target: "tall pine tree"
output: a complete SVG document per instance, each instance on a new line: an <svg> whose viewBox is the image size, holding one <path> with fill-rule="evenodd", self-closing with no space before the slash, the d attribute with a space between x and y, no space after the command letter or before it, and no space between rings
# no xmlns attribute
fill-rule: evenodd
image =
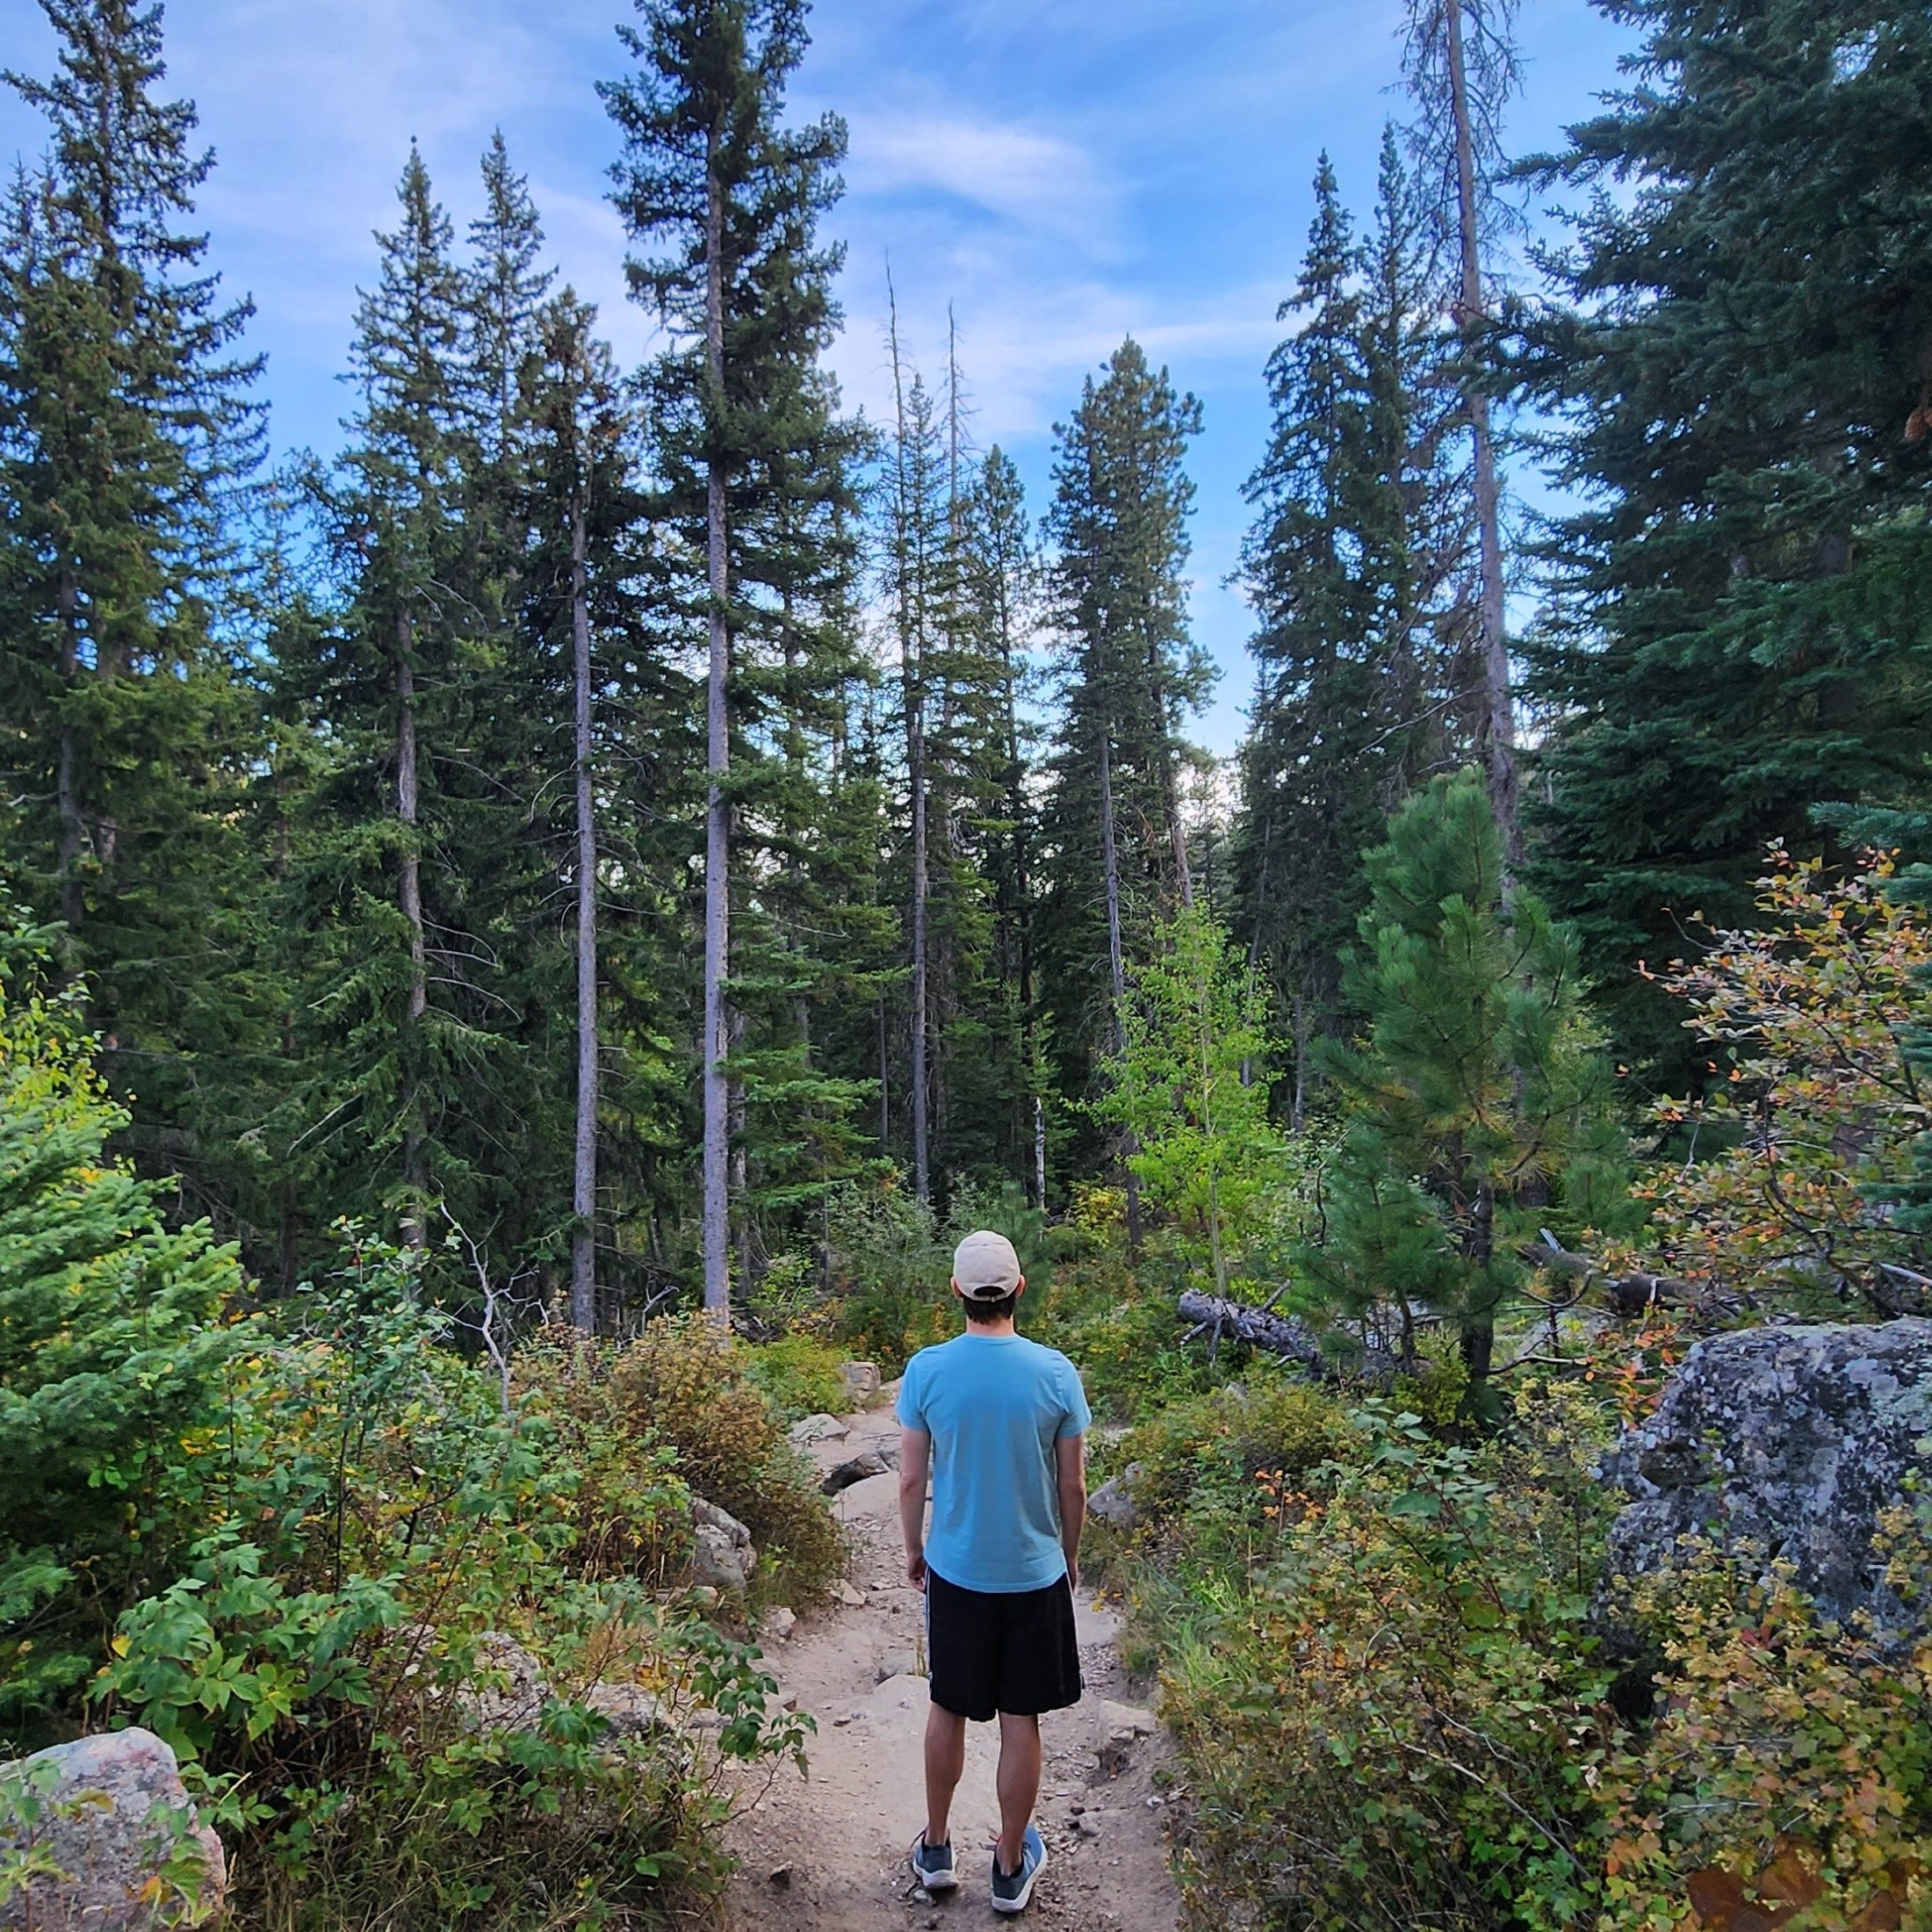
<svg viewBox="0 0 1932 1932"><path fill-rule="evenodd" d="M238 349L249 306L224 303L191 217L213 155L196 148L193 105L165 97L161 8L116 0L44 0L59 52L53 77L4 76L50 126L45 170L17 177L0 219L0 697L11 881L40 916L62 921L64 968L83 977L109 1078L133 1104L126 1135L151 1171L179 1171L194 1211L232 1209L235 1124L213 1104L217 1063L256 1049L262 1016L248 972L260 937L237 808L259 740L244 665L249 640L224 630L220 604L234 566L228 517L259 454L261 422L246 393L258 366Z"/></svg>
<svg viewBox="0 0 1932 1932"><path fill-rule="evenodd" d="M1342 1023L1340 960L1366 895L1359 858L1390 811L1450 751L1472 601L1463 595L1474 523L1467 477L1449 452L1459 408L1432 305L1434 252L1391 133L1385 133L1374 233L1358 245L1325 156L1316 177L1316 211L1300 284L1280 314L1301 323L1270 359L1268 377L1274 418L1269 451L1247 487L1259 514L1244 551L1245 581L1259 624L1251 645L1260 668L1252 724L1243 751L1244 803L1235 837L1236 928L1252 960L1272 977L1294 1043L1291 1118L1299 1122L1305 1104L1309 1043Z"/></svg>
<svg viewBox="0 0 1932 1932"><path fill-rule="evenodd" d="M1063 704L1052 766L1048 899L1041 931L1062 1093L1078 1104L1095 1095L1121 1046L1117 1020L1128 950L1139 948L1150 926L1191 897L1179 798L1180 724L1207 691L1212 672L1186 628L1186 576L1193 487L1183 466L1187 443L1201 426L1199 402L1176 392L1164 370L1156 371L1131 338L1113 355L1099 382L1087 378L1075 415L1056 430L1056 494L1049 518ZM1138 1218L1129 1170L1130 1217Z"/></svg>
<svg viewBox="0 0 1932 1932"><path fill-rule="evenodd" d="M804 0L645 0L641 27L621 30L638 71L600 90L625 141L624 156L613 170L614 198L636 242L663 250L630 262L631 292L657 310L674 338L652 373L652 408L664 516L681 548L674 589L705 636L707 781L703 1010L697 1041L703 1118L703 1255L706 1307L721 1314L729 1305L735 1192L742 1237L744 1174L733 1190L733 1121L746 1122L731 1062L746 1040L732 999L733 828L769 710L768 673L800 638L792 624L800 530L836 522L851 507L850 437L819 360L838 322L830 289L840 252L818 240L818 221L837 195L846 134L835 116L791 129L781 121L785 88L805 48Z"/></svg>
<svg viewBox="0 0 1932 1932"><path fill-rule="evenodd" d="M1676 956L1692 917L1747 926L1766 840L1818 849L1811 813L1822 802L1907 806L1928 797L1928 504L1932 499L1932 413L1921 292L1932 278L1932 190L1922 161L1932 122L1932 32L1918 15L1860 0L1734 9L1687 0L1640 0L1617 10L1645 35L1632 86L1541 167L1545 178L1591 191L1572 248L1552 263L1571 306L1531 336L1550 401L1571 423L1563 473L1586 503L1552 544L1559 595L1535 667L1539 690L1558 713L1532 876L1578 927L1626 1047L1675 1087L1697 1078L1677 1016L1639 964Z"/></svg>

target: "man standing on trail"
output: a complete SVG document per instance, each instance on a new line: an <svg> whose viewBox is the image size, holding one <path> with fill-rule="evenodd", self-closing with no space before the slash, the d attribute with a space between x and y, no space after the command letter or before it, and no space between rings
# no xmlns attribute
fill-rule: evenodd
<svg viewBox="0 0 1932 1932"><path fill-rule="evenodd" d="M1085 1507L1085 1435L1092 1419L1077 1371L1066 1356L1019 1337L1013 1317L1025 1282L1013 1243L994 1231L969 1234L955 1251L951 1290L964 1303L965 1331L947 1343L920 1351L907 1366L896 1412L903 1430L898 1490L909 1582L926 1592L931 1704L924 1750L927 1820L910 1854L915 1877L932 1892L952 1891L959 1882L948 1835L951 1802L964 1768L967 1722L1000 1720L998 1789L1002 1824L992 1863L991 1906L1004 1914L1025 1910L1048 1854L1032 1819L1042 1770L1039 1714L1078 1703L1082 1692L1072 1601ZM932 1534L925 1533L928 1473L932 1489Z"/></svg>

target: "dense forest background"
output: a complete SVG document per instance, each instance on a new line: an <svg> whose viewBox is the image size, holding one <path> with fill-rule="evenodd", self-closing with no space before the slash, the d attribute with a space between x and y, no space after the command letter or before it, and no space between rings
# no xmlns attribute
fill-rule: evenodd
<svg viewBox="0 0 1932 1932"><path fill-rule="evenodd" d="M843 126L786 111L808 28L803 0L640 0L602 89L631 292L661 327L661 353L627 370L553 263L517 159L500 138L480 157L483 213L459 237L412 146L346 342L342 445L271 465L249 314L209 273L195 205L214 164L168 83L159 5L43 0L59 61L6 82L46 119L0 219L0 1753L135 1722L161 1736L235 1856L237 1921L271 1932L688 1924L718 1886L733 1764L804 1763L811 1718L782 1702L756 1643L833 1596L846 1554L818 1470L787 1433L947 1330L949 1244L974 1224L1007 1229L1027 1265L1026 1328L1079 1363L1110 1503L1087 1548L1159 1693L1175 1755L1165 1838L1190 1926L1914 1932L1932 1924L1932 1523L1916 1468L1932 1301L1932 16L1878 0L1600 0L1640 49L1556 153L1512 159L1510 0L1409 0L1390 63L1407 91L1371 184L1314 162L1315 220L1281 307L1242 570L1257 675L1245 742L1222 764L1189 741L1210 669L1188 620L1194 399L1129 339L1067 398L1045 500L971 435L962 358L918 369L890 319L883 421L847 410L830 374ZM1764 1344L1813 1352L1777 1398L1806 1460L1857 1463L1864 1511L1765 1551L1686 1538L1633 1578L1617 1574L1612 1447L1687 1378ZM44 1758L0 1764L0 1903L47 1882ZM1826 1542L1864 1590L1849 1610L1803 1568ZM206 1871L193 1855L155 1879L190 1922ZM1892 1438L1844 1436L1855 1379Z"/></svg>
<svg viewBox="0 0 1932 1932"><path fill-rule="evenodd" d="M266 469L248 318L204 271L193 202L213 162L166 87L159 10L56 0L60 69L11 81L47 118L48 144L9 187L0 329L8 885L79 984L130 1123L117 1143L227 1237L271 1292L300 1280L344 1215L427 1244L458 1222L518 1292L613 1326L698 1287L750 1297L774 1258L812 1249L830 1189L888 1172L922 1202L991 1182L1060 1208L1078 1181L1122 1175L1123 1131L1101 1120L1123 977L1179 908L1209 909L1266 994L1272 1111L1296 1126L1319 1104L1318 1046L1359 1023L1343 972L1385 815L1437 774L1483 768L1511 869L1581 935L1582 962L1633 1091L1690 1092L1703 1071L1655 988L1698 918L1747 924L1767 841L1841 858L1853 840L1904 835L1927 788L1922 508L1928 480L1921 31L1893 9L1619 5L1643 47L1622 91L1558 154L1507 169L1500 136L1512 77L1506 9L1417 9L1406 52L1413 111L1357 214L1328 166L1268 380L1275 427L1251 480L1257 694L1231 787L1186 737L1208 674L1185 609L1193 403L1129 341L1067 402L1049 502L1027 506L1010 462L963 434L960 369L913 370L892 341L893 420L848 416L826 371L842 128L783 114L806 24L796 4L647 9L605 93L632 291L670 329L650 367L619 370L547 256L540 216L501 139L482 159L487 213L458 239L412 149L342 361L352 403L340 450ZM1526 191L1569 213L1522 288L1496 285L1491 242ZM1575 513L1544 523L1497 515L1496 438L1559 478Z"/></svg>

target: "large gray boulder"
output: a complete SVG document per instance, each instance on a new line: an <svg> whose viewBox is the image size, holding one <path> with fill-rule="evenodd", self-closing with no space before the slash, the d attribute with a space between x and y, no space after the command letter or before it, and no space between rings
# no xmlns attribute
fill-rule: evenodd
<svg viewBox="0 0 1932 1932"><path fill-rule="evenodd" d="M185 1792L172 1748L149 1731L133 1729L90 1736L0 1767L0 1852L31 1851L49 1860L61 1876L41 1876L0 1904L0 1928L48 1932L147 1932L152 1928L205 1923L220 1914L228 1880L223 1848L213 1828L201 1825Z"/></svg>
<svg viewBox="0 0 1932 1932"><path fill-rule="evenodd" d="M1872 1326L1768 1327L1717 1336L1697 1344L1672 1379L1655 1413L1607 1457L1603 1474L1634 1499L1612 1525L1598 1617L1612 1628L1628 1624L1622 1583L1671 1566L1689 1538L1704 1537L1729 1550L1748 1547L1765 1564L1786 1561L1827 1618L1848 1626L1856 1612L1868 1612L1878 1637L1889 1641L1932 1627L1932 1606L1922 1591L1913 1600L1888 1583L1872 1547L1880 1511L1932 1504L1932 1318L1907 1318Z"/></svg>

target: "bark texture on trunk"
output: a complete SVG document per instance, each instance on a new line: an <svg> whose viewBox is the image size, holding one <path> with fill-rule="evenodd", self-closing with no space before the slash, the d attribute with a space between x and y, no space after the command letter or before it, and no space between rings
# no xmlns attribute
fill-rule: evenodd
<svg viewBox="0 0 1932 1932"><path fill-rule="evenodd" d="M1472 382L1464 386L1473 438L1480 575L1479 624L1483 696L1477 738L1490 801L1503 838L1507 867L1513 876L1522 855L1518 814L1518 789L1500 531L1499 491L1488 395ZM1460 270L1460 317L1465 328L1485 317L1486 305L1481 272L1476 166L1468 98L1463 29L1465 0L1447 0L1445 24L1456 172Z"/></svg>
<svg viewBox="0 0 1932 1932"><path fill-rule="evenodd" d="M407 1200L401 1228L405 1245L421 1251L426 1244L427 1194L421 1075L421 1030L427 1006L427 952L416 829L419 822L419 775L413 622L406 612L398 617L396 632L397 762L397 815L403 830L399 866L399 903L408 933L410 970L401 1044L403 1063L403 1177Z"/></svg>
<svg viewBox="0 0 1932 1932"><path fill-rule="evenodd" d="M580 485L572 500L572 607L573 667L576 837L577 1084L573 1162L571 1312L573 1324L582 1335L595 1334L596 1325L595 1228L599 1054L597 964L597 846L592 766L592 662L587 585L587 506Z"/></svg>
<svg viewBox="0 0 1932 1932"><path fill-rule="evenodd" d="M716 446L724 388L723 263L724 230L723 188L715 162L717 133L713 130L705 220L706 273L706 350L712 447L707 474L707 556L710 608L707 690L707 787L703 1037L703 1189L702 1234L704 1306L714 1316L728 1316L730 1303L730 1099L724 1063L728 1048L725 983L729 970L730 810L726 787L730 764L728 698L730 653L725 474L723 457Z"/></svg>

